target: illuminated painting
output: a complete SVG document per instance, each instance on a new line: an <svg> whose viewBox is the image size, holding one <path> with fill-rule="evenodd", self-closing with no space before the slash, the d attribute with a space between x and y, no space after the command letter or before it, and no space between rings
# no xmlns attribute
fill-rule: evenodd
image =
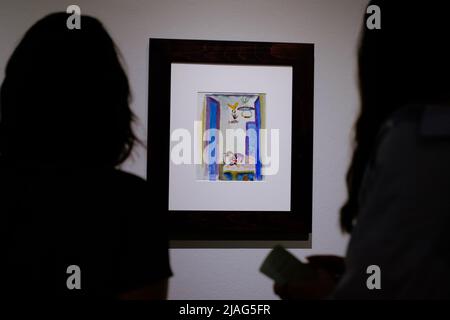
<svg viewBox="0 0 450 320"><path fill-rule="evenodd" d="M265 94L259 93L199 93L199 107L202 131L201 138L202 163L197 171L197 180L216 181L262 181L261 142L260 130L264 129L265 117Z"/></svg>

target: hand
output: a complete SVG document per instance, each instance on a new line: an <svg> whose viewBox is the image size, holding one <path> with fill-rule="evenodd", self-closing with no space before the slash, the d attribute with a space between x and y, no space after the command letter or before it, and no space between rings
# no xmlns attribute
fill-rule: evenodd
<svg viewBox="0 0 450 320"><path fill-rule="evenodd" d="M307 257L310 266L316 270L316 277L300 282L293 282L281 285L275 283L274 287L274 291L281 299L292 300L324 299L332 293L345 269L344 259L341 257L320 255L322 256L313 256Z"/></svg>

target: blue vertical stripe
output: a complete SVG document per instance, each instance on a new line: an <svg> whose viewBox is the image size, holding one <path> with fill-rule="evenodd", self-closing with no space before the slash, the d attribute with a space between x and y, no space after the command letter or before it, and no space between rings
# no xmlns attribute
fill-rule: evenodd
<svg viewBox="0 0 450 320"><path fill-rule="evenodd" d="M256 180L260 181L261 180L262 180L261 168L260 147L260 138L261 118L261 111L260 98L258 97L255 102L255 112L256 132L256 141L257 139L256 148L256 164L255 168L256 174Z"/></svg>
<svg viewBox="0 0 450 320"><path fill-rule="evenodd" d="M209 119L206 119L209 125L209 133L208 156L208 162L209 180L213 181L217 180L218 176L217 152L218 150L218 139L219 119L220 115L219 104L215 99L208 97L207 100L207 106L208 110L207 114L209 114Z"/></svg>

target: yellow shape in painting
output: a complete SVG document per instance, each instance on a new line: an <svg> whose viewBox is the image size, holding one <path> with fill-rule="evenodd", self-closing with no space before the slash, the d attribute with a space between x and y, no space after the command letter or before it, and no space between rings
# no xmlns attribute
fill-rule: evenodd
<svg viewBox="0 0 450 320"><path fill-rule="evenodd" d="M234 103L236 104L227 104L229 108L232 108L230 109L235 110L238 106L239 102Z"/></svg>

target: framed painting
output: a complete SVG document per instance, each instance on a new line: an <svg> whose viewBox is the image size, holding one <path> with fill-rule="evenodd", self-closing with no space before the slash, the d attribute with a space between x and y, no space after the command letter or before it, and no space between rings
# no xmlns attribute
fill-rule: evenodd
<svg viewBox="0 0 450 320"><path fill-rule="evenodd" d="M225 247L263 247L274 242L304 242L310 240L312 228L312 168L313 132L314 44L189 40L150 39L148 135L148 158L147 177L152 189L152 208L168 214L171 243L176 247L211 247L213 243L221 243Z"/></svg>

